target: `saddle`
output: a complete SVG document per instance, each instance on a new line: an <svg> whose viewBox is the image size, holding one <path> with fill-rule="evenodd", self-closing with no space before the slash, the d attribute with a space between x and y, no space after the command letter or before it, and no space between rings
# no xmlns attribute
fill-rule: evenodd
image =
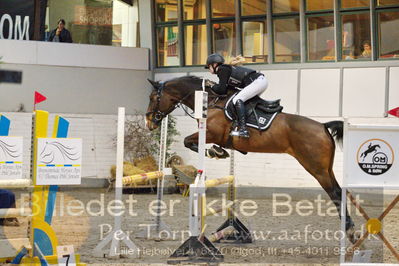
<svg viewBox="0 0 399 266"><path fill-rule="evenodd" d="M254 128L263 131L267 130L269 128L277 114L281 112L283 108L280 104L280 99L272 101L268 101L263 99L258 96L256 96L251 99L245 102L246 116L246 123L248 127ZM237 94L238 92L230 97L226 103L225 108L225 114L227 118L231 121L235 122L237 118L236 110L232 100Z"/></svg>

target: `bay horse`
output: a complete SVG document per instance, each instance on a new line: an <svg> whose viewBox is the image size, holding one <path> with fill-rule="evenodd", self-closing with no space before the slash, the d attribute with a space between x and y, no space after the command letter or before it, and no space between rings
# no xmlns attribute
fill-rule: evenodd
<svg viewBox="0 0 399 266"><path fill-rule="evenodd" d="M208 94L208 112L206 134L206 143L213 143L225 148L234 149L244 153L250 152L269 153L286 153L292 156L316 179L334 203L340 216L342 190L334 175L333 166L335 147L334 136L337 141L342 141L343 135L343 121L333 121L323 124L303 116L281 112L275 118L270 128L265 131L249 128L250 138L230 137L232 122L227 119L224 113L225 104L235 91L230 89L227 96L216 95L211 89L212 81L207 81L206 90ZM196 90L202 90L202 79L194 76L185 76L161 83L149 80L153 87L146 116L147 127L152 131L157 128L164 117L176 109L178 105L182 104L194 111L194 96ZM198 153L198 132L184 138L184 146ZM354 229L354 224L347 211L346 232L350 242L355 242Z"/></svg>

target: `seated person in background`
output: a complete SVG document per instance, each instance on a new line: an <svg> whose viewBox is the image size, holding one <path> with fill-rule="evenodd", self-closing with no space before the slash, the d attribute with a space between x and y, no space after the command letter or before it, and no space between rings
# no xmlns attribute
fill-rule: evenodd
<svg viewBox="0 0 399 266"><path fill-rule="evenodd" d="M326 51L327 49L326 55L322 57L322 60L335 60L335 44L334 40L326 40Z"/></svg>
<svg viewBox="0 0 399 266"><path fill-rule="evenodd" d="M363 49L363 51L361 55L362 58L371 58L371 45L370 41L366 40L368 41L364 41L362 45Z"/></svg>
<svg viewBox="0 0 399 266"><path fill-rule="evenodd" d="M50 33L48 41L53 42L62 42L71 43L73 42L72 39L70 32L66 29L65 28L65 21L64 19L60 19L58 22L58 24L57 28L52 31Z"/></svg>

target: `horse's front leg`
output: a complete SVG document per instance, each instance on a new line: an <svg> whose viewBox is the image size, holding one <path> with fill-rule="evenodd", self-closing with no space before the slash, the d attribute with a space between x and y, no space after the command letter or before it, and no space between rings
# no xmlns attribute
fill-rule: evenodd
<svg viewBox="0 0 399 266"><path fill-rule="evenodd" d="M184 140L184 145L187 149L188 148L193 151L198 153L198 133L199 132L195 133L186 137Z"/></svg>
<svg viewBox="0 0 399 266"><path fill-rule="evenodd" d="M230 157L229 156L229 154L222 147L215 145L213 145L210 149L206 149L205 154L207 157L212 158L222 159ZM184 139L184 143L185 147L195 152L198 152L198 132L188 136ZM206 143L214 143L214 141L211 135L207 131L206 138Z"/></svg>

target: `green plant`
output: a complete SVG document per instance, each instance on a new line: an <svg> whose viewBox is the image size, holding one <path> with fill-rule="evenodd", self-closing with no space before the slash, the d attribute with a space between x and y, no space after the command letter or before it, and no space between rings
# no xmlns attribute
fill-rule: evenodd
<svg viewBox="0 0 399 266"><path fill-rule="evenodd" d="M170 114L168 118L168 122L167 141L166 160L172 156L176 154L175 152L171 153L170 150L171 145L175 142L176 142L175 137L179 136L180 134L177 129L176 126L176 118L171 115ZM160 146L161 130L160 126L159 128L152 132L152 136L153 136L155 141L155 145L151 146L150 149L151 153L154 154L158 155Z"/></svg>
<svg viewBox="0 0 399 266"><path fill-rule="evenodd" d="M151 156L157 158L159 154L159 144L160 140L161 128L159 128L153 131L149 131L146 126L142 115L141 115L136 112L136 115L128 117L125 122L125 147L124 152L125 160L131 162L135 159ZM167 144L166 159L175 154L170 152L170 148L172 144L176 141L175 138L176 136L180 135L176 128L176 119L172 116L169 115L168 124ZM114 139L114 143L116 143L116 139Z"/></svg>
<svg viewBox="0 0 399 266"><path fill-rule="evenodd" d="M125 124L124 152L125 161L133 162L134 159L146 157L152 155L150 149L151 145L155 144L151 135L151 133L145 126L144 120L142 115L135 114L137 115L126 117ZM114 139L114 143L116 143L116 139Z"/></svg>

